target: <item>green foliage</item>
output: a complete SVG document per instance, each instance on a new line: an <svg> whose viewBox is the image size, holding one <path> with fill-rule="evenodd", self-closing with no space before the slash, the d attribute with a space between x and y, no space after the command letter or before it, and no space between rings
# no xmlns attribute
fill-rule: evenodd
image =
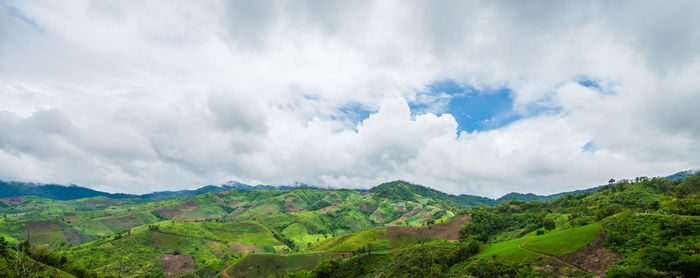
<svg viewBox="0 0 700 278"><path fill-rule="evenodd" d="M691 215L700 216L700 198L693 198L675 199L675 198L663 202L660 206L663 211L667 211L674 214L685 215Z"/></svg>
<svg viewBox="0 0 700 278"><path fill-rule="evenodd" d="M648 214L636 214L626 211L603 221L607 236L606 245L624 254L625 259L607 271L610 277L630 277L636 275L665 277L661 272L670 273L674 276L681 275L688 277L698 277L698 269L700 269L700 257L697 253L700 237L700 218L693 216L663 215Z"/></svg>
<svg viewBox="0 0 700 278"><path fill-rule="evenodd" d="M245 257L232 266L226 271L231 275L247 277L267 277L286 274L284 273L303 271L313 269L322 262L340 256L329 253L305 253L301 254L291 254L286 256L271 254L252 254Z"/></svg>
<svg viewBox="0 0 700 278"><path fill-rule="evenodd" d="M495 257L498 261L506 263L528 263L533 261L537 257L525 251L519 247L522 243L529 239L532 235L531 234L524 237L502 242L485 245L482 252L476 256L477 258L486 259L491 259Z"/></svg>
<svg viewBox="0 0 700 278"><path fill-rule="evenodd" d="M34 197L25 197L0 203L0 237L10 239L0 243L0 257L26 254L25 263L41 266L43 273L55 267L82 277L101 275L152 277L164 276L158 259L164 254L179 254L192 257L195 262L195 272L184 276L212 277L220 274L229 261L240 271L247 264L246 277L265 277L297 270L288 277L433 277L461 275L527 277L545 273L538 270L553 262L544 255L561 256L579 250L598 236L602 228L605 245L624 255L624 259L607 270L610 277L698 276L698 232L700 228L698 192L698 175L685 174L676 178L636 178L577 193L542 196L527 194L510 194L498 200L466 195L454 196L425 187L400 181L380 185L367 192L348 190L325 190L305 188L279 190L270 188L223 191L160 201L136 198L116 199L101 196L69 201L57 201ZM469 208L459 213L474 218L460 229L461 243L445 242L408 234L390 234L373 228L383 225L421 225L440 222L453 216L456 208ZM13 276L2 270L18 264L5 259L0 262L0 277ZM557 272L557 268L567 268L554 263L555 275L570 275L571 271ZM9 246L17 243L23 252L16 254ZM478 241L486 243L481 254ZM472 206L484 203L493 207Z"/></svg>
<svg viewBox="0 0 700 278"><path fill-rule="evenodd" d="M456 243L440 241L416 245L391 252L373 253L368 251L343 260L335 259L320 263L314 270L288 274L284 277L399 277L439 277L447 274L450 267L469 258L478 252L480 248L478 241L471 240L461 243Z"/></svg>
<svg viewBox="0 0 700 278"><path fill-rule="evenodd" d="M498 212L499 208L487 208L481 207L471 211L472 220L464 225L460 232L462 238L473 236L483 241L487 241L493 238L497 234L501 232L525 228L527 232L534 230L541 227L545 213L506 213ZM502 211L507 209L501 206ZM509 204L502 204L509 206Z"/></svg>
<svg viewBox="0 0 700 278"><path fill-rule="evenodd" d="M513 263L513 264L497 261L485 259L476 259L469 262L465 265L451 269L450 274L464 276L469 275L475 277L537 277L534 270L526 264Z"/></svg>
<svg viewBox="0 0 700 278"><path fill-rule="evenodd" d="M556 227L556 225L553 218L548 217L543 219L543 226L545 229L550 231L555 229Z"/></svg>

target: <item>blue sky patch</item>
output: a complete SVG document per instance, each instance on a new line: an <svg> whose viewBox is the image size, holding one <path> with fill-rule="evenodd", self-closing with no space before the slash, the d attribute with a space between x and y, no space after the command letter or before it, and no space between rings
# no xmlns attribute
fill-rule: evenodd
<svg viewBox="0 0 700 278"><path fill-rule="evenodd" d="M474 88L460 85L459 83L449 80L445 80L432 83L426 87L429 91L427 93L435 96L448 95L449 99L442 112L451 114L457 120L459 127L459 132L464 131L471 132L477 130L481 131L499 128L508 124L521 118L522 117L512 112L513 100L511 97L511 89L505 88L478 90ZM423 104L418 103L411 105L411 109L421 109Z"/></svg>
<svg viewBox="0 0 700 278"><path fill-rule="evenodd" d="M343 118L351 121L355 125L369 117L371 113L376 113L376 111L370 111L364 106L358 103L354 103L343 106L339 109ZM340 117L331 116L332 119L336 120Z"/></svg>
<svg viewBox="0 0 700 278"><path fill-rule="evenodd" d="M2 3L2 4L5 8L6 13L11 16L16 18L37 29L38 30L42 30L38 24L31 19L24 15L24 14L14 7L6 5L7 4Z"/></svg>
<svg viewBox="0 0 700 278"><path fill-rule="evenodd" d="M578 82L578 84L582 86L595 89L599 91L602 90L602 89L599 83L596 81L588 79L584 79Z"/></svg>
<svg viewBox="0 0 700 278"><path fill-rule="evenodd" d="M602 94L606 94L607 95L612 94L616 94L610 86L613 84L602 82L599 80L592 79L585 77L579 77L577 83L582 86L593 89L594 90Z"/></svg>

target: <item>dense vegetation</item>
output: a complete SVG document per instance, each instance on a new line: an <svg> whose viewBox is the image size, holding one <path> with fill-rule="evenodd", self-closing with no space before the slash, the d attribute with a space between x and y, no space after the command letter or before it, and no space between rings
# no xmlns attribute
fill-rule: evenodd
<svg viewBox="0 0 700 278"><path fill-rule="evenodd" d="M180 193L163 193L158 196L116 199L102 196L63 201L27 196L0 199L0 277L145 277L183 276L202 277L262 277L275 276L298 277L447 277L464 276L487 277L591 277L598 274L613 277L698 277L700 266L698 247L700 243L700 176L686 173L666 178L639 178L611 183L592 190L560 195L556 199L548 200L525 194L504 196L502 202L469 195L456 196L401 181L382 184L368 191L318 189L314 188L253 188L237 185L242 188L170 199Z"/></svg>

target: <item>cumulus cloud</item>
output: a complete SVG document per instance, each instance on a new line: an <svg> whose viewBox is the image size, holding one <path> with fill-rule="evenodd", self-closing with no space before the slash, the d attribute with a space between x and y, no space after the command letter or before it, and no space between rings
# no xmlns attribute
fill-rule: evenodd
<svg viewBox="0 0 700 278"><path fill-rule="evenodd" d="M189 188L235 180L252 183L289 184L296 182L333 187L366 188L388 180L405 179L450 192L497 196L511 191L549 193L584 188L615 178L662 175L697 167L700 162L700 111L700 30L700 5L690 0L667 5L653 1L587 2L455 1L239 1L165 2L94 1L4 1L0 9L0 179L79 184L107 191L141 192ZM446 110L451 95L430 90L430 84L448 79L477 91L508 88L518 120L489 130L460 131L456 117Z"/></svg>

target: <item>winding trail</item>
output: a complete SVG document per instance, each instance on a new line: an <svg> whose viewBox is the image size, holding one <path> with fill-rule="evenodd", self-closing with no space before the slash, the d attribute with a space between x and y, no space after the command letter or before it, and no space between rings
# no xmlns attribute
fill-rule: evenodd
<svg viewBox="0 0 700 278"><path fill-rule="evenodd" d="M580 270L584 272L592 275L595 277L599 277L599 276L591 272L576 265L567 262L555 256L537 251L533 250L527 248L522 246L524 244L531 239L533 238L531 237L524 241L519 244L518 247L519 248L524 251L532 254L537 255L543 256L549 258L573 268Z"/></svg>
<svg viewBox="0 0 700 278"><path fill-rule="evenodd" d="M231 267L231 263L229 261L225 262L227 263L227 267L222 271L222 276L226 278L233 278L233 277L227 274L226 270Z"/></svg>

